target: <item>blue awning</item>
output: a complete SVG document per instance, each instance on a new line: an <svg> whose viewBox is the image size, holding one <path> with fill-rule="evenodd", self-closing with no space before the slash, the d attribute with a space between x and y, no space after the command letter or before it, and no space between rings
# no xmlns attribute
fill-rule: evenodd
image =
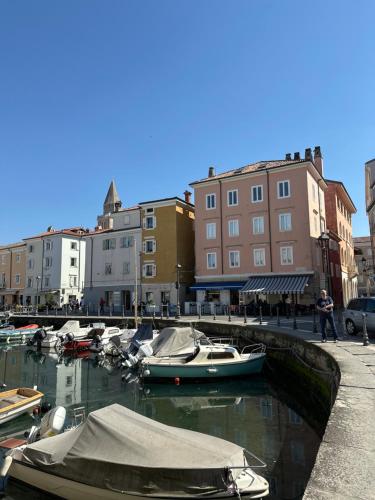
<svg viewBox="0 0 375 500"><path fill-rule="evenodd" d="M191 286L190 290L194 291L201 290L241 290L247 282L244 281L230 281L226 282L207 282L197 283Z"/></svg>
<svg viewBox="0 0 375 500"><path fill-rule="evenodd" d="M241 290L241 292L250 293L274 294L303 293L306 286L311 276L307 274L296 274L294 275L284 275L262 276L256 276L250 277L246 284Z"/></svg>

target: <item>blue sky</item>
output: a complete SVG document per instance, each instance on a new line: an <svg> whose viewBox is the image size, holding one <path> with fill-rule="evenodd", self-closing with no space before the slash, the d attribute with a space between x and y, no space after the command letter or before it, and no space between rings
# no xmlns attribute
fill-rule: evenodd
<svg viewBox="0 0 375 500"><path fill-rule="evenodd" d="M61 228L78 225L94 227L111 179L115 180L124 205L130 206L142 201L182 194L190 182L206 176L210 164L223 171L260 160L284 158L285 154L320 145L324 156L326 177L344 182L359 212L353 219L355 237L369 233L364 203L364 163L375 156L375 68L374 1L369 1L213 0L118 0L66 0L62 2L2 0L0 4L0 160L2 213L0 224L0 245L16 241L44 230L50 225Z"/></svg>

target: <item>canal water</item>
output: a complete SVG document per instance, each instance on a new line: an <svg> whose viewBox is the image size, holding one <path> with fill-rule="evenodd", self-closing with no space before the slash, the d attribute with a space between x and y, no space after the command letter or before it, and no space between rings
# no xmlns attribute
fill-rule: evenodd
<svg viewBox="0 0 375 500"><path fill-rule="evenodd" d="M66 407L71 420L74 408L82 407L87 415L91 411L113 403L118 403L144 415L167 424L202 432L232 441L252 452L267 464L267 468L256 470L270 482L270 500L296 500L302 497L312 469L320 442L319 430L314 429L298 412L299 405L263 376L237 380L175 385L162 383L142 385L132 376L124 383L120 368L97 357L81 358L62 357L54 352L39 353L24 346L0 349L0 381L6 384L8 388L37 386L45 395L45 402ZM33 424L33 418L26 415L0 426L0 435L2 439L9 435L21 434ZM10 499L38 498L42 499L50 497L10 481L5 498Z"/></svg>

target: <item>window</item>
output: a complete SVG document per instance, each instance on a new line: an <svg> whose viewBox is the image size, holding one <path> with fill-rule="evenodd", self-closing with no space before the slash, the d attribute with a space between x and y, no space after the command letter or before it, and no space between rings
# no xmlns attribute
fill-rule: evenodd
<svg viewBox="0 0 375 500"><path fill-rule="evenodd" d="M2 255L1 254L0 259L2 265L6 263L6 259L5 255Z"/></svg>
<svg viewBox="0 0 375 500"><path fill-rule="evenodd" d="M29 245L28 248L28 252L31 253L34 251L34 246L33 245Z"/></svg>
<svg viewBox="0 0 375 500"><path fill-rule="evenodd" d="M239 221L237 220L229 220L228 223L228 231L229 237L232 237L239 236Z"/></svg>
<svg viewBox="0 0 375 500"><path fill-rule="evenodd" d="M16 274L15 277L15 284L19 285L20 283L20 274Z"/></svg>
<svg viewBox="0 0 375 500"><path fill-rule="evenodd" d="M20 254L16 254L16 263L20 263L21 259L21 258Z"/></svg>
<svg viewBox="0 0 375 500"><path fill-rule="evenodd" d="M32 277L28 277L27 282L27 286L28 288L32 288L33 286L33 279Z"/></svg>
<svg viewBox="0 0 375 500"><path fill-rule="evenodd" d="M256 267L265 266L265 249L263 248L261 249L254 249L254 264Z"/></svg>
<svg viewBox="0 0 375 500"><path fill-rule="evenodd" d="M103 240L103 250L108 250L117 248L116 247L116 239L114 238L110 238L112 239L107 239Z"/></svg>
<svg viewBox="0 0 375 500"><path fill-rule="evenodd" d="M281 262L282 265L289 265L293 264L293 247L287 246L289 247L282 247L280 248Z"/></svg>
<svg viewBox="0 0 375 500"><path fill-rule="evenodd" d="M70 275L72 276L69 276L69 285L72 289L72 287L77 287L78 285L78 277L74 275Z"/></svg>
<svg viewBox="0 0 375 500"><path fill-rule="evenodd" d="M121 247L124 248L128 248L133 246L134 244L134 237L132 236L126 236L121 238Z"/></svg>
<svg viewBox="0 0 375 500"><path fill-rule="evenodd" d="M129 274L130 274L130 262L124 262L123 265L123 273L124 275Z"/></svg>
<svg viewBox="0 0 375 500"><path fill-rule="evenodd" d="M129 215L125 215L124 218L124 225L129 225L130 223L130 217Z"/></svg>
<svg viewBox="0 0 375 500"><path fill-rule="evenodd" d="M52 257L45 257L45 267L48 268L52 266Z"/></svg>
<svg viewBox="0 0 375 500"><path fill-rule="evenodd" d="M207 194L206 197L206 209L212 209L216 208L216 195L214 194Z"/></svg>
<svg viewBox="0 0 375 500"><path fill-rule="evenodd" d="M154 229L156 226L156 220L155 216L146 216L144 219L144 229Z"/></svg>
<svg viewBox="0 0 375 500"><path fill-rule="evenodd" d="M170 291L161 291L161 303L164 304L169 304L170 302Z"/></svg>
<svg viewBox="0 0 375 500"><path fill-rule="evenodd" d="M46 276L44 278L44 285L45 287L49 287L50 285L50 277Z"/></svg>
<svg viewBox="0 0 375 500"><path fill-rule="evenodd" d="M291 231L292 227L291 222L291 215L290 213L286 213L284 214L279 214L279 230L282 231Z"/></svg>
<svg viewBox="0 0 375 500"><path fill-rule="evenodd" d="M77 250L78 248L78 243L76 242L71 242L70 248L72 249L70 250Z"/></svg>
<svg viewBox="0 0 375 500"><path fill-rule="evenodd" d="M154 208L152 207L148 207L150 208L146 208L146 213L151 214L155 213L154 212Z"/></svg>
<svg viewBox="0 0 375 500"><path fill-rule="evenodd" d="M234 206L238 205L238 191L237 189L235 190L231 190L227 192L227 202L228 206Z"/></svg>
<svg viewBox="0 0 375 500"><path fill-rule="evenodd" d="M212 269L216 268L216 252L210 252L212 253L207 253L207 267L208 269Z"/></svg>
<svg viewBox="0 0 375 500"><path fill-rule="evenodd" d="M277 184L277 188L278 198L285 198L290 197L290 185L289 180L285 180L283 181L279 181Z"/></svg>
<svg viewBox="0 0 375 500"><path fill-rule="evenodd" d="M156 265L151 263L148 263L143 265L143 277L152 277L156 276Z"/></svg>
<svg viewBox="0 0 375 500"><path fill-rule="evenodd" d="M151 291L147 292L146 293L145 295L146 303L150 304L154 303L154 296L153 292L149 292Z"/></svg>
<svg viewBox="0 0 375 500"><path fill-rule="evenodd" d="M251 190L251 201L254 203L263 201L263 186L261 185L256 185L258 186L253 186Z"/></svg>
<svg viewBox="0 0 375 500"><path fill-rule="evenodd" d="M69 387L73 385L73 377L71 376L67 376L66 379L66 387Z"/></svg>
<svg viewBox="0 0 375 500"><path fill-rule="evenodd" d="M32 259L28 259L28 269L33 269L34 267L34 260Z"/></svg>
<svg viewBox="0 0 375 500"><path fill-rule="evenodd" d="M105 266L105 275L111 275L112 273L112 264L110 263L106 263Z"/></svg>
<svg viewBox="0 0 375 500"><path fill-rule="evenodd" d="M229 251L229 267L233 268L235 267L239 267L240 265L240 252L238 251Z"/></svg>
<svg viewBox="0 0 375 500"><path fill-rule="evenodd" d="M206 223L206 238L209 239L215 239L216 237L216 223Z"/></svg>
<svg viewBox="0 0 375 500"><path fill-rule="evenodd" d="M48 240L48 241L45 242L45 250L48 251L52 250L52 242Z"/></svg>
<svg viewBox="0 0 375 500"><path fill-rule="evenodd" d="M154 253L156 250L156 241L153 239L149 239L151 240L145 240L143 243L143 251L146 253Z"/></svg>
<svg viewBox="0 0 375 500"><path fill-rule="evenodd" d="M70 266L73 267L77 267L77 258L73 257L71 257L70 260Z"/></svg>
<svg viewBox="0 0 375 500"><path fill-rule="evenodd" d="M263 234L264 232L264 217L262 216L258 216L260 217L253 217L252 221L253 223L253 234Z"/></svg>

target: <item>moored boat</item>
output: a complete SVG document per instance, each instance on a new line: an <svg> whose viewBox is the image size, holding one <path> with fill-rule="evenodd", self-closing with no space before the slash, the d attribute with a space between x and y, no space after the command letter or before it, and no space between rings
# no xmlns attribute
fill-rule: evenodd
<svg viewBox="0 0 375 500"><path fill-rule="evenodd" d="M237 499L247 500L266 497L269 489L267 481L256 473L249 465L243 448L225 440L197 432L168 426L147 418L119 405L115 404L91 413L83 424L62 434L13 449L6 458L10 476L49 493L67 499L114 499L135 500L155 498L162 499Z"/></svg>
<svg viewBox="0 0 375 500"><path fill-rule="evenodd" d="M0 342L24 341L29 338L32 338L39 329L39 325L35 324L31 324L23 327L17 328L4 329L0 331Z"/></svg>
<svg viewBox="0 0 375 500"><path fill-rule="evenodd" d="M39 405L44 394L38 390L29 388L18 388L16 389L8 390L0 393L0 424L13 419L24 413L31 412L35 407Z"/></svg>

